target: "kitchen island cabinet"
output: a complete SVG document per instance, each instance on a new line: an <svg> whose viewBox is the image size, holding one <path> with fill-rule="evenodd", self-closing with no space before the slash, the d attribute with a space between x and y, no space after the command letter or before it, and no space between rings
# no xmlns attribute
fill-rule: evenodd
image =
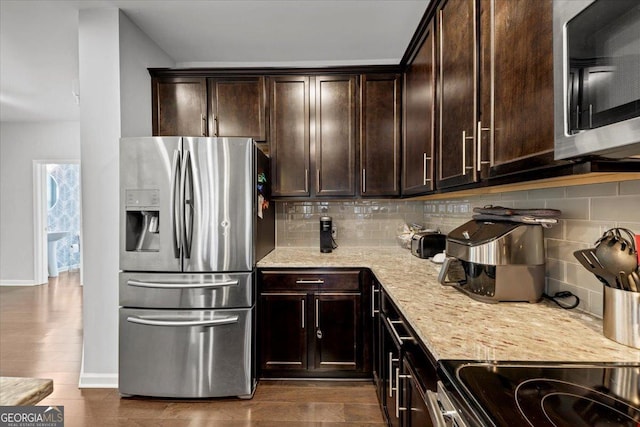
<svg viewBox="0 0 640 427"><path fill-rule="evenodd" d="M370 347L371 334L369 312L363 311L363 301L368 301L369 295L363 286L362 270L311 270L307 269L293 270L278 270L264 269L259 273L258 324L259 346L258 353L260 376L264 378L292 378L299 377L326 378L367 378L371 376Z"/></svg>

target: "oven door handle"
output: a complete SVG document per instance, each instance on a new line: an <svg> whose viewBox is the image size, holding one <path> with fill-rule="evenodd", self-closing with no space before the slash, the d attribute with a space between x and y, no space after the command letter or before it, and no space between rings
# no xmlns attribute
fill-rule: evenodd
<svg viewBox="0 0 640 427"><path fill-rule="evenodd" d="M127 285L135 287L163 289L178 289L211 288L235 286L239 284L238 280L232 280L208 283L168 283L148 282L136 280L127 280Z"/></svg>
<svg viewBox="0 0 640 427"><path fill-rule="evenodd" d="M434 427L446 427L446 422L442 412L439 405L438 400L437 393L427 390L426 393L426 398L425 402L428 408L430 418L431 418Z"/></svg>
<svg viewBox="0 0 640 427"><path fill-rule="evenodd" d="M127 317L127 322L150 326L186 327L208 327L225 325L237 323L238 321L238 315L211 320L184 320L180 321L160 320L154 320L135 317Z"/></svg>

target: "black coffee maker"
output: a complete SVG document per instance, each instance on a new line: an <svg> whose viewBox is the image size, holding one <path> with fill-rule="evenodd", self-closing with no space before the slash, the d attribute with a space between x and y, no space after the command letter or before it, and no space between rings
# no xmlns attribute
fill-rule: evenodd
<svg viewBox="0 0 640 427"><path fill-rule="evenodd" d="M320 219L320 253L330 253L336 246L333 239L332 234L332 218L329 216L321 216Z"/></svg>

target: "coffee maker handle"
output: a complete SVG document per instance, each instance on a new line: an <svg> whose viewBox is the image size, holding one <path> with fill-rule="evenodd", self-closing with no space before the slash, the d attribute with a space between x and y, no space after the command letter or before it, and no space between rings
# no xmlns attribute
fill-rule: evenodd
<svg viewBox="0 0 640 427"><path fill-rule="evenodd" d="M454 257L446 257L442 265L438 278L439 284L447 286L460 286L460 281L451 281L447 280L449 272L452 266L461 263L458 259Z"/></svg>

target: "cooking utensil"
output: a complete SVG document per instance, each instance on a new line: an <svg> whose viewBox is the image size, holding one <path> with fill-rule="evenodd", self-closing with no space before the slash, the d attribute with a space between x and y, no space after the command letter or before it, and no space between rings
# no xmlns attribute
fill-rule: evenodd
<svg viewBox="0 0 640 427"><path fill-rule="evenodd" d="M595 253L595 251L593 248L587 249L575 251L573 254L583 267L584 267L598 278L601 282L610 287L617 288L619 287L616 275L610 272L603 267Z"/></svg>
<svg viewBox="0 0 640 427"><path fill-rule="evenodd" d="M618 277L619 275L619 284L621 288L622 289L626 291L630 290L629 281L629 277L624 271L620 271Z"/></svg>
<svg viewBox="0 0 640 427"><path fill-rule="evenodd" d="M606 231L596 242L595 254L601 266L610 273L619 276L620 272L624 272L625 277L638 268L637 253L635 245L635 234L626 228L613 228Z"/></svg>
<svg viewBox="0 0 640 427"><path fill-rule="evenodd" d="M633 271L629 276L629 280L630 290L634 292L639 292L640 290L640 276L638 272L639 271Z"/></svg>

